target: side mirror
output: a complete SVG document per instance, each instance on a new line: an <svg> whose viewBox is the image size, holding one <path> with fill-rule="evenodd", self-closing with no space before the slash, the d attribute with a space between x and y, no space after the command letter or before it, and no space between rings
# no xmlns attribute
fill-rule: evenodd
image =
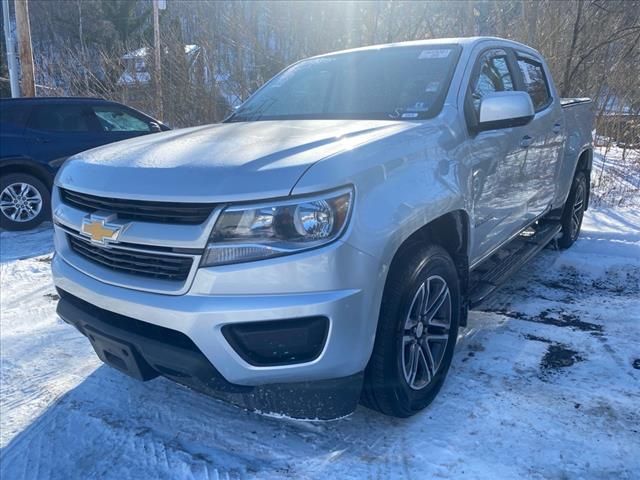
<svg viewBox="0 0 640 480"><path fill-rule="evenodd" d="M150 131L156 133L161 132L162 130L160 126L157 122L150 122L149 125Z"/></svg>
<svg viewBox="0 0 640 480"><path fill-rule="evenodd" d="M531 121L535 114L534 108L530 97L528 93L520 91L507 91L505 92L497 92L482 98L480 105L480 110L478 130L481 131L514 127L525 125Z"/></svg>

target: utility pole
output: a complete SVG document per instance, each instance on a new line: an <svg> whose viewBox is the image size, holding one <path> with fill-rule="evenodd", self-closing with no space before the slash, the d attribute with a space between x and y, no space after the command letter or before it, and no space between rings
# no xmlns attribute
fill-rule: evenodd
<svg viewBox="0 0 640 480"><path fill-rule="evenodd" d="M160 33L159 28L159 0L152 0L153 4L153 23L154 45L154 80L155 88L156 110L156 115L159 120L163 120L162 82L161 65Z"/></svg>
<svg viewBox="0 0 640 480"><path fill-rule="evenodd" d="M9 0L2 0L3 18L5 40L10 82L11 96L14 98L20 97L19 76L16 51L15 50L15 46L11 29L9 6Z"/></svg>
<svg viewBox="0 0 640 480"><path fill-rule="evenodd" d="M15 0L14 4L15 8L17 35L18 33L18 40L21 74L21 85L22 95L28 97L32 97L36 96L35 87L34 66L32 50L30 26L28 10L28 0Z"/></svg>

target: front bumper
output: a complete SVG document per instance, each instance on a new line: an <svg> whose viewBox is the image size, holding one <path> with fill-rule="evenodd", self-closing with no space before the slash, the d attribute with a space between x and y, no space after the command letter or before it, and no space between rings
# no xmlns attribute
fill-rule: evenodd
<svg viewBox="0 0 640 480"><path fill-rule="evenodd" d="M116 314L94 306L58 288L61 297L57 310L60 317L74 326L90 340L98 356L106 363L142 381L161 375L200 391L249 409L267 413L284 414L295 418L318 419L334 419L350 414L356 408L360 395L363 377L361 373L342 378L312 382L301 382L251 387L243 387L231 384L224 379L189 338L179 332Z"/></svg>
<svg viewBox="0 0 640 480"><path fill-rule="evenodd" d="M348 377L363 372L373 347L381 292L380 285L384 285L383 270L377 260L342 241L336 242L324 248L289 256L245 264L198 269L187 292L182 295L168 295L131 289L106 283L72 266L73 254L59 244L65 242L63 230L56 228L57 254L51 264L56 287L77 298L103 310L182 333L190 339L226 382L239 386L255 386L271 384L318 381ZM319 355L311 361L277 366L257 366L247 363L229 343L222 332L223 326L240 323L295 319L307 317L327 317L329 325L325 343Z"/></svg>

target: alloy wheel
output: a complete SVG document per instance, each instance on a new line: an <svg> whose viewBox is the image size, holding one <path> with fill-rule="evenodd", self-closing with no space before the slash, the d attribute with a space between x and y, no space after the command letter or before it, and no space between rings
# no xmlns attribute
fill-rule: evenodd
<svg viewBox="0 0 640 480"><path fill-rule="evenodd" d="M442 277L435 275L429 277L418 289L413 298L404 326L402 341L402 364L405 381L413 390L420 390L426 387L432 381L439 369L447 347L451 325L451 296L448 285Z"/></svg>
<svg viewBox="0 0 640 480"><path fill-rule="evenodd" d="M34 186L27 183L20 182L11 184L4 188L0 194L0 210L5 217L15 222L27 222L36 218L42 210L43 204L43 200L41 194Z"/></svg>
<svg viewBox="0 0 640 480"><path fill-rule="evenodd" d="M583 182L579 182L576 188L574 203L572 207L571 220L571 239L574 240L577 238L582 221L584 213L585 197L586 190L585 186Z"/></svg>

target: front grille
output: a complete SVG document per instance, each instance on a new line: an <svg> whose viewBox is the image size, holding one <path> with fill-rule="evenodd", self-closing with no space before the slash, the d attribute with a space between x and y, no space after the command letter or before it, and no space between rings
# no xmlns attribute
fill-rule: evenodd
<svg viewBox="0 0 640 480"><path fill-rule="evenodd" d="M68 236L70 247L74 252L90 261L116 271L173 281L184 281L188 277L193 261L191 257L158 254L146 252L129 250L113 247L104 247L93 244L88 241L69 234Z"/></svg>
<svg viewBox="0 0 640 480"><path fill-rule="evenodd" d="M122 220L134 220L161 223L186 224L202 224L209 216L216 205L205 203L176 203L109 198L96 196L72 191L60 187L60 194L63 202L77 209L90 213L101 211L117 214Z"/></svg>

